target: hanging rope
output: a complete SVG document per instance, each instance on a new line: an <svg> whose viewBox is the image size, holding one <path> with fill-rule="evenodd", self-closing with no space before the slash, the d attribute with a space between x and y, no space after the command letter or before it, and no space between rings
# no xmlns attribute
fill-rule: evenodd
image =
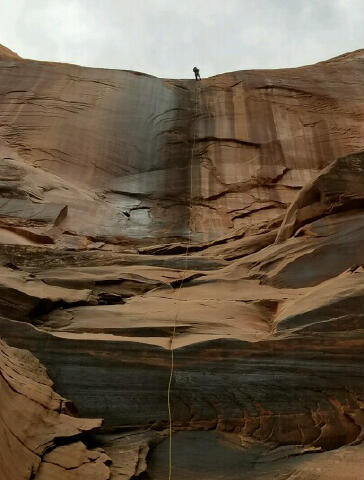
<svg viewBox="0 0 364 480"><path fill-rule="evenodd" d="M177 322L179 314L179 302L183 284L186 276L181 279L181 281L178 288L176 297L177 305L176 314L174 320L172 332L170 338L170 346L169 346L171 354L170 373L169 378L167 395L168 409L169 431L168 462L168 480L171 480L172 476L172 437L173 421L171 405L171 390L175 367L174 366L174 348L173 343L175 339ZM193 173L193 161L196 137L196 132L193 127L193 137L189 175L189 184L190 189L189 196L189 206L190 218L191 220L192 204ZM188 267L188 255L191 242L191 224L189 224L188 233L188 240L185 255L185 271ZM196 119L197 115L198 98L199 92L198 82L196 82L194 104L195 102L194 119Z"/></svg>

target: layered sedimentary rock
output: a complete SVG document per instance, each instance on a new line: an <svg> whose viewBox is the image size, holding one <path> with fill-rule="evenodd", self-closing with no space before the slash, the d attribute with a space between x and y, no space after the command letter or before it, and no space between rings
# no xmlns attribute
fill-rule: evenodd
<svg viewBox="0 0 364 480"><path fill-rule="evenodd" d="M5 243L9 230L17 235L19 244L25 240L43 243L35 234L45 234L61 245L82 246L93 240L120 242L147 237L157 241L187 236L190 228L194 240L210 240L241 228L245 231L280 219L300 188L310 181L317 172L335 159L357 151L362 147L362 50L326 62L298 69L244 71L215 76L200 83L183 80L165 80L133 72L84 68L78 66L19 60L11 57L2 61L0 95L2 119L0 126L2 194L7 200L0 205Z"/></svg>
<svg viewBox="0 0 364 480"><path fill-rule="evenodd" d="M101 424L101 420L82 419L74 417L74 407L70 402L53 391L51 381L39 361L27 351L8 347L4 342L0 341L0 445L0 474L2 479L23 480L33 479L37 480L62 479L66 480L83 479L107 480L110 476L108 465L110 461L106 454L99 450L88 450L80 438L87 432L97 429Z"/></svg>
<svg viewBox="0 0 364 480"><path fill-rule="evenodd" d="M160 79L135 72L94 69L20 59L3 51L0 62L1 91L0 162L0 333L9 345L30 351L45 365L58 393L74 401L81 416L105 420L85 443L104 449L111 459L111 478L166 480L168 465L168 425L167 392L173 348L174 364L171 399L173 410L173 478L230 479L333 479L333 464L337 480L358 480L363 437L362 358L363 310L363 90L363 51L353 52L319 64L293 69L232 72L200 81ZM74 471L76 450L85 465L94 453L81 444L74 451L68 442L45 454L51 464ZM107 460L100 451L97 466L107 473Z"/></svg>

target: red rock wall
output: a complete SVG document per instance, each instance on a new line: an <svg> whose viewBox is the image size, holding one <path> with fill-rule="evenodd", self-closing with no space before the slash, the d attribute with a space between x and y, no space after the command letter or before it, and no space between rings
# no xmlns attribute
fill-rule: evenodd
<svg viewBox="0 0 364 480"><path fill-rule="evenodd" d="M166 80L132 72L82 68L77 66L23 60L0 50L0 335L12 346L31 351L46 367L57 391L76 403L81 416L105 419L104 425L91 435L80 431L84 444L72 433L57 441L60 425L69 425L70 415L57 413L49 402L55 395L42 369L41 379L33 372L34 358L28 353L30 366L17 364L16 388L22 389L16 401L9 385L15 381L6 363L15 351L3 345L0 427L6 440L17 427L17 440L1 445L0 470L6 480L76 478L100 478L161 480L168 477L168 423L167 392L173 347L175 368L172 380L173 479L229 480L278 478L323 479L358 480L363 436L363 202L363 51L353 52L316 65L292 69L235 72L201 80ZM35 450L24 428L38 438L48 437L52 449ZM46 387L46 409L39 414L36 400ZM103 447L113 461L109 472L107 458L93 447ZM33 378L30 398L27 378ZM24 469L14 459L24 457Z"/></svg>

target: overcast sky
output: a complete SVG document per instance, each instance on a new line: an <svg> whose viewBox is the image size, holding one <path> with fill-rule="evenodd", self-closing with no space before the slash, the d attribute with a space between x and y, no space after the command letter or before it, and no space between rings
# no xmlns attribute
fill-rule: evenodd
<svg viewBox="0 0 364 480"><path fill-rule="evenodd" d="M364 6L361 0L0 0L0 43L15 51L22 57L43 60L75 63L87 66L136 70L162 77L189 78L193 65L199 65L202 77L242 69L293 67L312 63L363 47Z"/></svg>

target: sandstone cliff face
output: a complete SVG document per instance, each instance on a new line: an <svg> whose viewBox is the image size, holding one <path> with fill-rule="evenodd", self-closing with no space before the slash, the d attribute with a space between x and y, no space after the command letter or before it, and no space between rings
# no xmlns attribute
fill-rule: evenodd
<svg viewBox="0 0 364 480"><path fill-rule="evenodd" d="M78 66L9 59L2 61L0 94L2 118L0 130L3 201L0 206L2 212L5 243L25 242L48 243L52 241L75 243L75 235L80 235L79 244L92 239L113 241L147 237L156 240L186 236L190 228L195 240L210 240L241 228L245 231L279 222L287 207L294 199L298 190L334 159L358 151L362 146L362 50L327 62L298 69L247 71L220 75L201 82L164 80L133 72L84 68Z"/></svg>
<svg viewBox="0 0 364 480"><path fill-rule="evenodd" d="M363 420L362 377L363 265L363 50L311 66L294 69L233 72L200 81L160 79L134 72L114 71L32 61L1 54L0 63L0 291L0 334L9 345L31 351L46 367L58 392L75 402L81 416L105 419L102 427L85 440L89 447L102 447L113 461L108 471L106 455L78 444L76 450L70 445L78 436L39 452L32 448L28 467L12 473L17 452L0 461L6 479L29 478L31 469L46 478L59 478L41 468L59 468L57 475L73 474L92 460L100 478L161 480L167 478L167 391L172 348L176 354L172 389L173 417L173 479L284 479L290 476L304 480L333 478L332 465L345 464L345 468L335 467L335 479L359 480ZM16 423L16 407L1 390L0 398L8 412L10 431ZM54 439L54 425L40 431ZM29 377L27 370L18 372L19 379ZM26 394L23 411L28 411ZM38 433L36 420L31 427Z"/></svg>

